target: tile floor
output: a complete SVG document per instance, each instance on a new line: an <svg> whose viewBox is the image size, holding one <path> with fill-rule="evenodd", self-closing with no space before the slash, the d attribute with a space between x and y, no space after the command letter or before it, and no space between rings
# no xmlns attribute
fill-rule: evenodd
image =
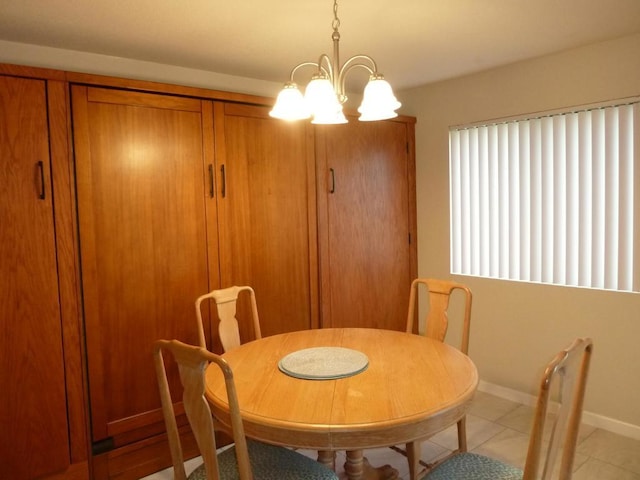
<svg viewBox="0 0 640 480"><path fill-rule="evenodd" d="M497 458L520 467L524 464L528 444L530 427L533 411L531 407L478 391L467 419L468 450ZM603 430L585 425L581 428L578 447L574 465L574 480L640 480L640 440L631 439ZM457 446L457 432L455 425L422 443L422 460L429 462L441 457ZM398 469L401 480L409 480L408 467L405 457L389 448L366 450L365 455L373 466L389 464ZM173 480L171 468L146 477L145 480ZM341 478L345 478L343 467L345 457L343 452L338 452L336 466ZM187 473L199 464L198 458L187 462ZM302 451L315 459L315 452Z"/></svg>

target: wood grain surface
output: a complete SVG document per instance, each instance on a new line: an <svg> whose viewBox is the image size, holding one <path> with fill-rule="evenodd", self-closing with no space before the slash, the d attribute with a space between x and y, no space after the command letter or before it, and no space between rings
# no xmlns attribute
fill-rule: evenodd
<svg viewBox="0 0 640 480"><path fill-rule="evenodd" d="M352 450L400 444L435 433L453 424L464 415L476 390L478 379L476 367L468 357L449 345L417 335L379 329L348 328L299 331L265 338L244 345L224 355L233 370L247 436L273 443L322 450ZM279 371L277 364L282 357L300 349L321 346L337 346L359 350L369 357L369 368L358 375L334 380L308 380L293 378ZM223 379L214 368L207 371L207 395L216 417L224 424L228 419Z"/></svg>

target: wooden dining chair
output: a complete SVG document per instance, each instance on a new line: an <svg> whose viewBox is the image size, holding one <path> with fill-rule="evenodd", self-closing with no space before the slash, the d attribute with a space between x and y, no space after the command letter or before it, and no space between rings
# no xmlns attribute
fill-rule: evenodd
<svg viewBox="0 0 640 480"><path fill-rule="evenodd" d="M416 313L416 307L419 301L419 286L424 286L428 294L429 308L426 315L424 327L424 335L442 342L445 340L449 324L449 308L451 296L454 291L461 291L464 295L464 310L462 321L461 343L459 348L464 354L468 354L470 324L472 300L471 290L465 285L454 281L428 278L417 278L411 284L406 331L412 333L419 330L416 321L418 317ZM406 444L406 451L402 452L407 456L409 464L410 480L416 480L418 473L419 465L430 466L420 461L421 443L419 440ZM454 452L467 452L466 429L466 420L464 416L457 424L458 436L458 449Z"/></svg>
<svg viewBox="0 0 640 480"><path fill-rule="evenodd" d="M443 480L447 479L474 480L485 478L505 480L569 480L571 476L581 418L588 371L593 347L592 340L588 338L577 338L565 349L559 352L547 366L541 380L531 435L524 470L489 457L471 453L458 453L436 467L424 477L424 480ZM550 414L550 407L554 402L558 408L557 413Z"/></svg>
<svg viewBox="0 0 640 480"><path fill-rule="evenodd" d="M250 298L251 306L251 313L255 339L261 338L261 333L255 293L253 289L249 286L234 286L226 288L214 290L199 297L195 303L196 312L198 323L200 347L207 348L205 337L201 303L205 300L212 299L215 301L219 322L218 327L218 331L223 350L226 352L238 347L241 343L238 322L236 315L238 298L241 292L247 292Z"/></svg>
<svg viewBox="0 0 640 480"><path fill-rule="evenodd" d="M174 480L229 480L233 479L248 480L255 478L269 480L288 480L301 479L338 480L337 475L332 470L310 458L285 447L271 445L246 439L241 418L232 370L223 358L201 347L188 345L176 340L157 340L154 345L154 358L163 414L166 426L174 473ZM228 398L234 445L219 453L216 449L214 424L208 402L205 397L205 370L211 361L223 371ZM174 408L168 383L163 352L169 352L177 364L183 389L182 403L190 426L195 438L204 463L198 467L187 477Z"/></svg>
<svg viewBox="0 0 640 480"><path fill-rule="evenodd" d="M220 339L224 352L229 351L241 345L238 322L236 317L237 307L237 301L241 292L246 292L250 297L252 317L254 333L254 339L262 339L256 299L254 290L249 286L233 286L227 288L214 290L199 297L196 301L195 306L198 323L199 341L202 348L207 348L202 317L202 302L208 299L213 299L216 305L219 322L218 329ZM334 464L335 460L335 452L325 451L318 452L318 458L322 458L325 462Z"/></svg>

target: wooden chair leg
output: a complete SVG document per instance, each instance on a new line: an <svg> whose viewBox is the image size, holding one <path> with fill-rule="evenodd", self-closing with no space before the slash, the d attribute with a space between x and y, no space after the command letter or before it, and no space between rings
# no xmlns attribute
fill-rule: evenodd
<svg viewBox="0 0 640 480"><path fill-rule="evenodd" d="M459 452L467 452L467 447L466 424L466 417L463 417L457 424Z"/></svg>
<svg viewBox="0 0 640 480"><path fill-rule="evenodd" d="M415 441L406 444L406 453L408 461L409 467L409 476L410 480L417 480L420 469L421 443L419 441Z"/></svg>

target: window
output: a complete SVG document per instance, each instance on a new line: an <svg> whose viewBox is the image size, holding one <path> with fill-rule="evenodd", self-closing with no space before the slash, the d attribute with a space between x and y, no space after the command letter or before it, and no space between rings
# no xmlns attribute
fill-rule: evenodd
<svg viewBox="0 0 640 480"><path fill-rule="evenodd" d="M625 291L640 291L640 233L640 162L637 158L640 147L640 103L629 103L508 121L487 125L450 128L450 178L451 272L455 274Z"/></svg>

